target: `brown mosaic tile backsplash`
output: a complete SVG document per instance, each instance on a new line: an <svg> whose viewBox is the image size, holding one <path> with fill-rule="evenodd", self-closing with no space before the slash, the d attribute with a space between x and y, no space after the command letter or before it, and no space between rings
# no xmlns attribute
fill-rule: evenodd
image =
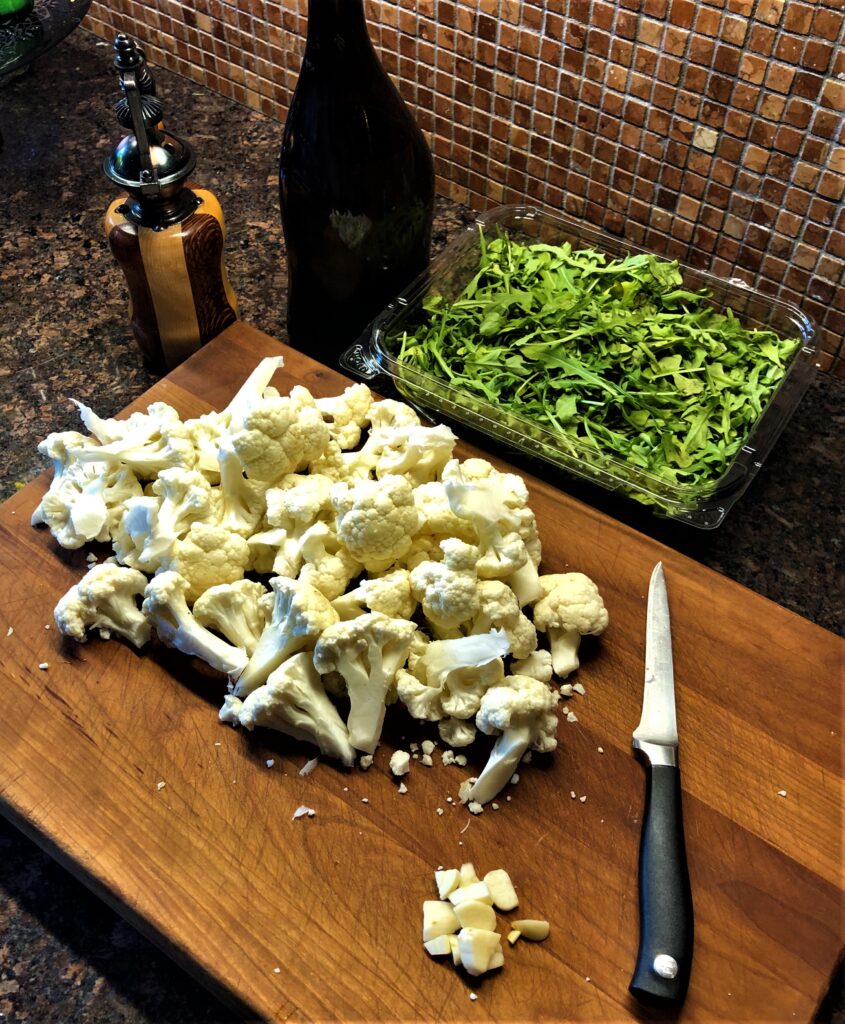
<svg viewBox="0 0 845 1024"><path fill-rule="evenodd" d="M800 305L819 325L820 367L845 378L845 8L840 0L443 0L365 0L371 35L383 62L429 138L435 159L438 192L477 208L526 201L567 212L633 242L723 276L739 278L762 291ZM304 47L307 0L95 0L84 24L106 39L123 30L142 40L151 63L163 65L279 119L286 115Z"/></svg>

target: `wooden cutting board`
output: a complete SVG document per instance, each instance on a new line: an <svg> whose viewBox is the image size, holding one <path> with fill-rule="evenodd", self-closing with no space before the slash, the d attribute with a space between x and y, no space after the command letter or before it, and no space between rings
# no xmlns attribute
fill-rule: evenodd
<svg viewBox="0 0 845 1024"><path fill-rule="evenodd" d="M587 692L568 703L579 720L561 723L559 751L526 767L497 810L473 818L455 804L461 768L413 764L404 797L386 767L393 742L380 747L371 770L344 772L324 763L305 778L297 773L312 752L275 734L244 734L216 721L225 685L198 663L160 648L138 653L115 641L75 645L48 628L56 600L85 569L84 552L65 552L28 520L46 485L44 477L21 490L0 509L0 659L4 697L0 726L0 810L194 973L248 1015L279 1021L463 1021L624 1020L656 1016L639 1010L626 991L637 945L637 857L645 779L630 747L641 699L646 589L654 562L665 562L672 612L688 852L696 915L696 951L684 1020L810 1021L842 952L842 642L835 636L530 477L528 481L544 547L543 571L582 570L598 581L612 622L577 674ZM432 871L468 860L482 872L504 866L516 881L521 900L518 915L550 919L549 941L506 948L504 970L474 983L421 948L421 903L434 895ZM154 387L133 409L164 399L186 416L224 405L260 357L284 351L286 366L274 381L281 390L303 382L317 394L339 393L345 379L239 323ZM390 741L427 735L397 709L389 718ZM300 803L315 809L315 817L291 820Z"/></svg>

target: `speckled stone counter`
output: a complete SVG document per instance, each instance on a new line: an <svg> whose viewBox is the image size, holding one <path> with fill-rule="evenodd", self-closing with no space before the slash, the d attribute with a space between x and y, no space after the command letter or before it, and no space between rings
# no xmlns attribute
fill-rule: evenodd
<svg viewBox="0 0 845 1024"><path fill-rule="evenodd" d="M150 386L154 379L142 366L128 328L124 282L102 236L102 216L114 193L98 171L106 148L118 135L110 110L115 91L109 48L79 31L35 69L0 92L0 128L6 145L0 157L0 423L4 438L0 498L43 468L34 447L48 431L78 426L70 395L111 416ZM173 1024L232 1021L231 1014L68 874L0 818L0 1023ZM583 485L560 481L571 492L828 629L842 631L843 453L845 383L818 375L758 478L718 531L704 532L661 521ZM245 319L283 339L286 278L275 181L280 125L176 76L156 73L169 127L191 139L200 157L195 179L217 192L228 222L227 266ZM434 244L439 247L473 216L451 202L438 202ZM819 1019L845 1021L838 988ZM796 695L796 708L784 708L784 714L800 714L800 701L811 695Z"/></svg>

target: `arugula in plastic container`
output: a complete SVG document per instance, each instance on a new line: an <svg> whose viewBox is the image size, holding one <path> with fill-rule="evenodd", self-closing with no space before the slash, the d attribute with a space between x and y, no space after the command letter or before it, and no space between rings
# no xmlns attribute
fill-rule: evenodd
<svg viewBox="0 0 845 1024"><path fill-rule="evenodd" d="M398 338L400 364L422 371L546 429L674 485L710 486L722 477L775 392L801 342L798 338L783 339L771 330L746 328L728 307L723 313L708 303L709 291L686 289L678 264L643 252L615 259L593 249L539 243L523 244L504 235L489 240L481 233L480 267L458 297L451 301L436 293L425 298L421 323Z"/></svg>

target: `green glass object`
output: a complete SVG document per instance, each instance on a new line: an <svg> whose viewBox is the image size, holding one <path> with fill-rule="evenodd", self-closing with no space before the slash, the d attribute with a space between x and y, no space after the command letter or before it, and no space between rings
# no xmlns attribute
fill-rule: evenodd
<svg viewBox="0 0 845 1024"><path fill-rule="evenodd" d="M31 9L33 5L33 0L0 0L0 17L2 17L27 11Z"/></svg>

